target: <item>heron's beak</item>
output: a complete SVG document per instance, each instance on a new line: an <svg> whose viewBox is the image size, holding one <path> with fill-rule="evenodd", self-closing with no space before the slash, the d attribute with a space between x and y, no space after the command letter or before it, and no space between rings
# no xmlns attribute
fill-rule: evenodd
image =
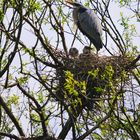
<svg viewBox="0 0 140 140"><path fill-rule="evenodd" d="M74 5L74 2L71 0L66 0L65 2L69 4Z"/></svg>

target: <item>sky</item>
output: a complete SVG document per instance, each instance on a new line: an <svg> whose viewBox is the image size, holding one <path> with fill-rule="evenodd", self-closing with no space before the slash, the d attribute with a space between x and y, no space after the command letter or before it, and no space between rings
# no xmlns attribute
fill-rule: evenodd
<svg viewBox="0 0 140 140"><path fill-rule="evenodd" d="M134 14L127 9L123 7L120 8L115 2L111 2L109 8L110 14L111 12L111 16L113 20L113 21L120 32L124 31L123 30L122 27L119 22L120 16L120 12L123 12L123 15L127 17L127 16L131 16ZM33 34L31 30L28 25L25 25L22 33L21 37L24 43L31 47L34 46L35 42L33 41L37 39L36 38ZM43 28L43 30L46 35L51 43L55 46L57 38L57 36L53 30L49 30L51 27L48 25L44 25ZM139 42L140 33L140 29L139 22L136 22L136 19L135 21L133 17L132 20L129 22L136 25L136 30L139 35L139 37L135 37L133 41L134 44L138 46L140 46L140 40ZM66 41L68 48L70 48L73 39L73 35L68 34L67 32L70 32L69 28L66 23L64 26L65 31ZM87 44L87 41L88 39L85 40L85 36L82 34L80 34L82 37L84 45L80 43L78 40L76 40L73 46L74 47L78 48L81 53L82 51L83 46L89 44L89 41ZM115 46L112 40L109 39L108 42L109 42L108 47L110 48ZM74 34L75 30L74 25L70 20L70 26ZM64 13L68 12L72 12L72 9L69 9L69 7L65 7L64 12ZM105 49L103 48L100 52L101 55L105 53L106 53ZM104 41L105 39L105 35L103 32L103 36L102 37ZM71 13L71 17L72 19L72 15ZM84 2L84 0L83 0L83 4ZM79 29L78 32L79 34Z"/></svg>

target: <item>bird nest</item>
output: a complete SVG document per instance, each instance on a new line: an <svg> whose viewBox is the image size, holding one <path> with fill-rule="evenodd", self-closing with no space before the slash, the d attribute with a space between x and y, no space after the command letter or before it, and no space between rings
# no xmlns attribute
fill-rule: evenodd
<svg viewBox="0 0 140 140"><path fill-rule="evenodd" d="M57 69L57 79L58 83L56 95L58 96L62 102L67 104L65 105L73 106L73 108L79 107L85 108L91 110L93 109L93 107L101 97L112 92L113 92L114 89L117 89L120 83L120 79L123 79L120 77L124 76L124 73L127 73L127 67L131 62L130 58L129 57L121 56L99 56L95 54L81 54L77 57L66 57L64 56L61 58L64 66L61 68ZM128 77L125 77L125 80L128 80ZM74 104L75 106L72 105Z"/></svg>
<svg viewBox="0 0 140 140"><path fill-rule="evenodd" d="M125 70L125 68L129 65L131 61L130 62L130 58L122 56L99 56L95 54L91 55L93 54L89 55L88 54L86 55L82 55L80 58L80 56L77 58L63 58L64 60L64 64L67 68L69 70L75 72L73 71L83 72L81 73L85 72L84 73L92 70L93 71L97 69L97 68L101 70L99 71L103 71L106 67L110 65L113 69L115 71L114 73L116 76L119 75L120 71Z"/></svg>

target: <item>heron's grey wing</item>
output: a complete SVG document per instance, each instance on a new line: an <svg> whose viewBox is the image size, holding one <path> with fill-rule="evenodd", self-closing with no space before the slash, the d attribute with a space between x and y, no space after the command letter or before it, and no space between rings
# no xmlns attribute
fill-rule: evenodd
<svg viewBox="0 0 140 140"><path fill-rule="evenodd" d="M102 40L101 42L102 29L101 24L98 17L97 16L91 9L87 9L85 12L79 13L78 18L78 23L77 23L79 28L83 34L85 34L95 46L98 51L101 47L102 49Z"/></svg>

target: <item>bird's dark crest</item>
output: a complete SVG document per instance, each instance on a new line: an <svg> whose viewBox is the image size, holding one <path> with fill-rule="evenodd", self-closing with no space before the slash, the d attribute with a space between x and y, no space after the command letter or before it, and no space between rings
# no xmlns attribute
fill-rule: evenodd
<svg viewBox="0 0 140 140"><path fill-rule="evenodd" d="M83 7L80 7L78 11L78 12L82 13L86 11L87 9Z"/></svg>

